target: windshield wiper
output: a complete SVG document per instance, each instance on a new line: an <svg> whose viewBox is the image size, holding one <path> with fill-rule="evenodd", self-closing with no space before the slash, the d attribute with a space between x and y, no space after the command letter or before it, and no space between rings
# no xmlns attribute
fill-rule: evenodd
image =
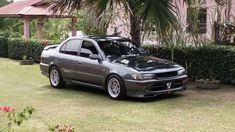
<svg viewBox="0 0 235 132"><path fill-rule="evenodd" d="M120 57L131 57L140 56L140 54L131 54L127 55L123 55Z"/></svg>

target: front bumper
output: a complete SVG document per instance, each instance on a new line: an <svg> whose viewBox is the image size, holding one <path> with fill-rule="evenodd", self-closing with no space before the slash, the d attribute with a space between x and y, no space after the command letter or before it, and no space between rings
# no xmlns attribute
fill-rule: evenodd
<svg viewBox="0 0 235 132"><path fill-rule="evenodd" d="M167 94L179 91L183 91L186 90L186 85L188 81L188 76L186 75L181 76L172 78L163 79L145 80L130 80L128 79L124 80L125 86L126 86L127 96L136 97L149 97L156 96L162 94Z"/></svg>

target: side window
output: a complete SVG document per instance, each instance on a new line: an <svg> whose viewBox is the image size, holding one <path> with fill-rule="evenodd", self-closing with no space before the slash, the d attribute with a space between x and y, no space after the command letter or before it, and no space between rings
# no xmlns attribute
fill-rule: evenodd
<svg viewBox="0 0 235 132"><path fill-rule="evenodd" d="M66 49L66 47L67 43L63 44L60 50L60 53L65 53Z"/></svg>
<svg viewBox="0 0 235 132"><path fill-rule="evenodd" d="M61 47L61 48L60 52L66 54L70 55L74 55L77 56L78 54L78 50L82 41L80 40L71 40L69 41Z"/></svg>
<svg viewBox="0 0 235 132"><path fill-rule="evenodd" d="M98 52L94 44L90 42L86 41L84 41L81 48L80 55L82 57L89 58L89 55L92 54L98 54Z"/></svg>

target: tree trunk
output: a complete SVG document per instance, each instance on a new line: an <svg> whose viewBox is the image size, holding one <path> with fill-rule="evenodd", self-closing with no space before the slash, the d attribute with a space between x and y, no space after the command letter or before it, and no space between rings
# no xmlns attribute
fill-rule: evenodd
<svg viewBox="0 0 235 132"><path fill-rule="evenodd" d="M141 45L140 30L141 30L140 23L136 15L138 13L133 9L132 8L132 13L130 13L130 29L131 27L130 31L131 29L130 33L132 40L133 41L139 45Z"/></svg>
<svg viewBox="0 0 235 132"><path fill-rule="evenodd" d="M215 30L214 35L214 40L216 44L219 44L220 42L220 25L216 22L214 22L214 32Z"/></svg>

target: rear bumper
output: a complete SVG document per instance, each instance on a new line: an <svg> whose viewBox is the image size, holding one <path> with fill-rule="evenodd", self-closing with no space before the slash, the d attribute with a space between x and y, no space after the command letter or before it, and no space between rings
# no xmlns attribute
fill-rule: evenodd
<svg viewBox="0 0 235 132"><path fill-rule="evenodd" d="M44 63L40 63L40 67L41 73L42 74L48 77L49 75L49 65L48 65Z"/></svg>
<svg viewBox="0 0 235 132"><path fill-rule="evenodd" d="M188 81L188 77L187 75L183 75L183 76L167 79L161 80L146 80L142 81L136 80L124 80L125 86L126 86L127 96L136 97L150 97L159 95L163 94L167 94L175 92L182 91L186 90L186 85Z"/></svg>

